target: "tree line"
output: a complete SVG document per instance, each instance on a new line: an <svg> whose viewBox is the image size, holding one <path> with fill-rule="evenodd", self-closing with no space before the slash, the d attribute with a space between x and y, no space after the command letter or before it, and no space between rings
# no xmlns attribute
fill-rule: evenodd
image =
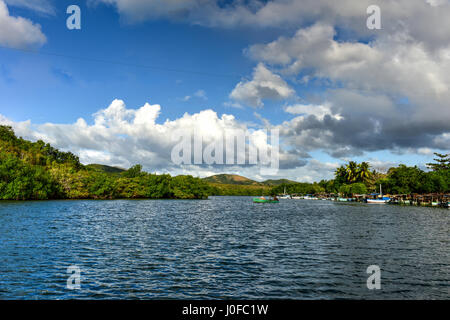
<svg viewBox="0 0 450 320"><path fill-rule="evenodd" d="M335 175L334 179L328 180L323 180L317 183L307 183L285 184L273 188L271 193L276 194L280 194L286 189L286 193L309 194L332 193L347 196L355 194L365 194L378 192L380 184L383 193L396 194L408 194L417 193L421 194L430 193L450 193L450 154L445 154L435 153L436 158L433 163L427 163L429 171L425 171L416 166L407 166L403 164L389 169L385 174L372 169L367 162L358 163L351 161L346 164L339 167L335 170Z"/></svg>
<svg viewBox="0 0 450 320"><path fill-rule="evenodd" d="M79 199L105 199L128 198L177 199L199 199L206 198L211 192L210 186L200 179L187 175L173 177L168 174L157 175L142 171L142 165L136 165L119 174L113 174L102 172L81 164L78 157L70 152L63 152L42 141L32 142L17 137L10 126L0 126L0 199L7 200Z"/></svg>
<svg viewBox="0 0 450 320"><path fill-rule="evenodd" d="M415 166L400 165L389 169L385 174L372 169L367 162L358 163L351 161L336 169L334 179L311 183L296 183L282 184L274 187L245 185L231 185L205 182L201 179L186 175L173 177L168 174L158 175L144 172L141 165L136 165L122 172L109 172L81 164L78 157L70 152L63 152L42 141L33 142L17 137L10 126L0 126L0 199L8 200L45 199L106 199L129 198L174 199L202 199L212 195L245 195L250 196L271 195L284 193L297 194L339 193L344 195L361 194L376 192L381 184L384 193L397 194L424 193L450 193L450 154L441 154L437 153L433 163L427 164L429 171L425 171Z"/></svg>

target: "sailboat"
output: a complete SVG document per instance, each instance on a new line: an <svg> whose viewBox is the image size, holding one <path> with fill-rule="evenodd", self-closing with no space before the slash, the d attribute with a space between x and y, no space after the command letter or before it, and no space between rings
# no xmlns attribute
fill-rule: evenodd
<svg viewBox="0 0 450 320"><path fill-rule="evenodd" d="M284 192L282 196L279 196L279 199L291 199L291 196L288 194L286 194L286 187L284 187Z"/></svg>
<svg viewBox="0 0 450 320"><path fill-rule="evenodd" d="M372 199L367 199L367 203L382 204L384 204L390 201L390 198L388 197L383 197L381 185L380 183L380 194L378 198Z"/></svg>

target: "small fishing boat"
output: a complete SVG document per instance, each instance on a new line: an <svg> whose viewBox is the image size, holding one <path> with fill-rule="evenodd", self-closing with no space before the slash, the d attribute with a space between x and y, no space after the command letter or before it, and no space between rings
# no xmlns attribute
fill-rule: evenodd
<svg viewBox="0 0 450 320"><path fill-rule="evenodd" d="M388 197L383 197L381 186L381 183L380 186L380 193L378 197L371 199L367 199L367 203L378 204L384 204L389 202L390 200L390 198Z"/></svg>
<svg viewBox="0 0 450 320"><path fill-rule="evenodd" d="M306 195L304 198L304 199L309 200L320 200L318 198L312 195Z"/></svg>
<svg viewBox="0 0 450 320"><path fill-rule="evenodd" d="M274 198L256 197L258 198L253 198L253 203L278 203L279 201L278 199Z"/></svg>
<svg viewBox="0 0 450 320"><path fill-rule="evenodd" d="M286 191L286 187L284 187L284 191L283 194L278 196L279 199L291 199L291 195L287 194Z"/></svg>
<svg viewBox="0 0 450 320"><path fill-rule="evenodd" d="M371 199L367 199L367 203L383 204L389 202L390 198L388 197L381 197L383 198Z"/></svg>

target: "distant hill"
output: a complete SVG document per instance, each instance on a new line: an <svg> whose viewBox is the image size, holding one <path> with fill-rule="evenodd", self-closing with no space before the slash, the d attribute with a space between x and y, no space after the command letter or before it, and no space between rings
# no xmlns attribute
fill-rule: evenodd
<svg viewBox="0 0 450 320"><path fill-rule="evenodd" d="M277 186L283 184L293 184L298 183L298 182L287 179L280 179L276 180L271 179L264 181L263 180L262 184L270 186Z"/></svg>
<svg viewBox="0 0 450 320"><path fill-rule="evenodd" d="M96 164L87 164L86 167L94 170L100 172L115 174L118 174L123 172L127 170L120 168L106 165Z"/></svg>
<svg viewBox="0 0 450 320"><path fill-rule="evenodd" d="M263 184L253 180L247 178L242 176L230 174L217 174L219 175L214 175L209 177L203 178L203 180L210 183L223 184L244 185L263 185Z"/></svg>
<svg viewBox="0 0 450 320"><path fill-rule="evenodd" d="M227 174L219 174L215 175L202 179L205 181L210 183L219 184L245 185L260 186L277 186L283 184L294 184L298 182L287 179L279 179L277 180L271 179L261 182L256 181L239 175Z"/></svg>

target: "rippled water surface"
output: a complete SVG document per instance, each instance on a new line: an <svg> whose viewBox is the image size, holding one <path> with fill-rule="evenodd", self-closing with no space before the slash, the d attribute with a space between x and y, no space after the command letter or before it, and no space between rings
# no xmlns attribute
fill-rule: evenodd
<svg viewBox="0 0 450 320"><path fill-rule="evenodd" d="M297 200L283 200L278 204L253 204L249 197L214 197L209 200L197 201L139 200L15 202L0 202L0 298L28 299L107 298L133 299L148 298L237 298L334 299L338 298L395 299L449 299L450 269L449 210L385 205L342 204L325 201ZM379 265L381 269L381 290L368 290L366 285L368 265ZM81 290L66 289L67 268L72 265L81 268Z"/></svg>

